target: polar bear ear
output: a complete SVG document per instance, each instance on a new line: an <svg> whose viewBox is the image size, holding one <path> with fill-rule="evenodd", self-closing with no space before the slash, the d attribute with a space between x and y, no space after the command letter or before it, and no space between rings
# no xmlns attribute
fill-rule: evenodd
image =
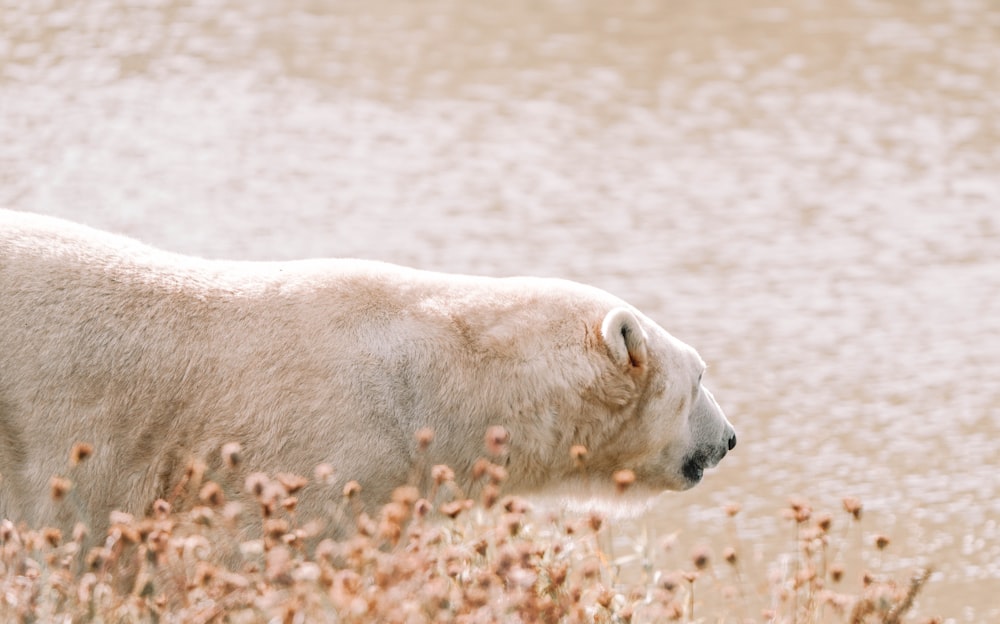
<svg viewBox="0 0 1000 624"><path fill-rule="evenodd" d="M601 328L602 336L614 362L623 367L627 366L638 367L644 365L647 359L646 340L646 334L634 313L625 308L615 308L606 315Z"/></svg>

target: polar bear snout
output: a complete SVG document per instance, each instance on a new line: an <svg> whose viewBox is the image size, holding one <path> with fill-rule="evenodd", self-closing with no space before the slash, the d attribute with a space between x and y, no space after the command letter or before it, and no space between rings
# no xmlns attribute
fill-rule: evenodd
<svg viewBox="0 0 1000 624"><path fill-rule="evenodd" d="M687 482L687 487L692 487L701 480L706 469L714 467L725 457L727 453L735 448L737 440L735 430L728 420L710 392L703 386L692 409L689 422L691 430L692 445L682 464L681 471Z"/></svg>
<svg viewBox="0 0 1000 624"><path fill-rule="evenodd" d="M736 434L732 427L727 424L724 435L714 443L704 444L697 447L688 455L684 459L681 470L686 482L686 487L690 488L700 482L704 475L705 470L716 466L736 445Z"/></svg>

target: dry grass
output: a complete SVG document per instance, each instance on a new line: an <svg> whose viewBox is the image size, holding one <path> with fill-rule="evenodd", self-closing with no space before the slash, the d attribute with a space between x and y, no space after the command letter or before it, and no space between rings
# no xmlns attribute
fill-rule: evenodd
<svg viewBox="0 0 1000 624"><path fill-rule="evenodd" d="M663 622L900 623L929 577L924 569L903 584L871 570L849 574L843 562L846 549L886 549L890 540L882 536L861 545L862 503L848 498L838 515L814 512L807 501L794 499L782 512L796 535L782 564L747 565L738 531L739 505L726 506L732 541L716 566L711 551L698 547L684 566L662 567L652 558L632 562L641 572L635 580L620 573L623 563L608 552L607 525L599 515L571 516L534 513L525 500L497 495L506 471L484 460L475 467L485 484L477 501L454 496L447 485L454 475L445 465L432 467L432 492L405 486L373 517L353 505L359 486L351 481L342 492L357 531L342 539L325 538L321 527L296 521L296 494L308 481L300 476L252 474L246 480L245 504L230 501L200 463L193 465L173 502L156 501L148 518L114 513L110 530L91 548L83 525L64 537L57 529L16 526L5 520L0 527L0 617L3 621L116 622ZM223 448L225 465L233 468L241 459L238 445ZM83 462L93 449L75 446L70 463ZM72 485L64 479L53 483L53 496L61 498ZM632 485L629 473L615 478L620 491ZM319 466L313 479L329 478L329 467ZM505 442L494 434L487 445Z"/></svg>

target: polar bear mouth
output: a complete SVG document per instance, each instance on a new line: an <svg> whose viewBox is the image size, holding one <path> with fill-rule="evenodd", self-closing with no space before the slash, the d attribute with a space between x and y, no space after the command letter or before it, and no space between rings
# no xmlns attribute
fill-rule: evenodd
<svg viewBox="0 0 1000 624"><path fill-rule="evenodd" d="M685 460L682 466L682 475L692 484L698 483L703 477L705 468L708 463L708 459L703 453L698 453Z"/></svg>
<svg viewBox="0 0 1000 624"><path fill-rule="evenodd" d="M722 448L721 453L711 453L703 449L695 452L688 456L684 461L682 465L681 471L684 476L692 486L701 481L707 468L711 468L717 465L726 454L726 450Z"/></svg>

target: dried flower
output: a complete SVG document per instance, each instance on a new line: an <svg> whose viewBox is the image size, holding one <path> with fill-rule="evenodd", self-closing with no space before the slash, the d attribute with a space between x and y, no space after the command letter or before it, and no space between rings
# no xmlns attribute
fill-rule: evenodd
<svg viewBox="0 0 1000 624"><path fill-rule="evenodd" d="M726 547L723 552L723 557L725 561L731 565L736 565L738 560L738 555L736 550L732 547Z"/></svg>
<svg viewBox="0 0 1000 624"><path fill-rule="evenodd" d="M61 543L62 537L61 530L51 527L47 527L42 530L43 537L48 544L53 547L57 547Z"/></svg>
<svg viewBox="0 0 1000 624"><path fill-rule="evenodd" d="M152 506L152 510L154 515L160 518L163 518L169 515L171 511L171 507L170 503L162 499L157 499Z"/></svg>
<svg viewBox="0 0 1000 624"><path fill-rule="evenodd" d="M804 499L796 497L789 500L789 505L791 512L791 516L796 522L800 524L808 521L811 516L812 511L808 502Z"/></svg>
<svg viewBox="0 0 1000 624"><path fill-rule="evenodd" d="M199 499L204 503L216 507L220 506L225 503L225 496L220 486L211 480L202 487L199 493Z"/></svg>
<svg viewBox="0 0 1000 624"><path fill-rule="evenodd" d="M710 562L710 554L707 548L702 546L695 549L692 554L691 558L693 563L698 570L703 570L709 566Z"/></svg>
<svg viewBox="0 0 1000 624"><path fill-rule="evenodd" d="M580 570L583 578L590 580L599 577L602 567L599 560L592 558L587 558L581 565Z"/></svg>
<svg viewBox="0 0 1000 624"><path fill-rule="evenodd" d="M816 521L816 525L821 531L825 533L829 531L832 524L832 516L827 513L822 513L817 515Z"/></svg>
<svg viewBox="0 0 1000 624"><path fill-rule="evenodd" d="M13 539L17 532L13 522L8 519L3 519L0 523L0 542L6 543Z"/></svg>
<svg viewBox="0 0 1000 624"><path fill-rule="evenodd" d="M273 518L265 521L263 527L265 536L274 540L278 540L289 531L290 527L288 521L282 518Z"/></svg>
<svg viewBox="0 0 1000 624"><path fill-rule="evenodd" d="M407 508L411 507L420 497L420 492L416 487L410 486L402 486L395 489L392 494L392 501L401 505Z"/></svg>
<svg viewBox="0 0 1000 624"><path fill-rule="evenodd" d="M347 498L353 497L359 494L362 489L360 483L354 480L353 480L346 483L343 489L343 496Z"/></svg>
<svg viewBox="0 0 1000 624"><path fill-rule="evenodd" d="M270 481L269 477L264 473L258 471L247 476L245 482L245 490L258 498L262 497Z"/></svg>
<svg viewBox="0 0 1000 624"><path fill-rule="evenodd" d="M72 466L76 466L85 460L93 454L94 448L90 443L78 442L72 446L70 457L70 463Z"/></svg>
<svg viewBox="0 0 1000 624"><path fill-rule="evenodd" d="M492 465L490 461L484 458L478 458L473 465L472 470L472 475L474 480L478 480L488 473L490 464Z"/></svg>
<svg viewBox="0 0 1000 624"><path fill-rule="evenodd" d="M72 482L67 479L57 476L53 476L50 480L50 494L53 500L57 501L61 501L72 488Z"/></svg>
<svg viewBox="0 0 1000 624"><path fill-rule="evenodd" d="M109 519L112 524L132 524L134 521L134 515L119 510L115 510L109 513Z"/></svg>
<svg viewBox="0 0 1000 624"><path fill-rule="evenodd" d="M504 453L509 440L509 432L503 426L492 426L487 429L485 437L485 443L488 453L494 456L498 456Z"/></svg>
<svg viewBox="0 0 1000 624"><path fill-rule="evenodd" d="M328 463L319 463L314 469L314 477L317 482L325 484L329 483L335 471L332 465Z"/></svg>
<svg viewBox="0 0 1000 624"><path fill-rule="evenodd" d="M502 507L508 512L519 513L524 513L530 510L530 506L525 499L515 496L506 496L501 502Z"/></svg>
<svg viewBox="0 0 1000 624"><path fill-rule="evenodd" d="M486 485L483 490L481 498L483 506L487 509L489 509L495 504L498 499L500 494L499 489L497 486L491 483Z"/></svg>
<svg viewBox="0 0 1000 624"><path fill-rule="evenodd" d="M422 498L417 500L414 504L414 515L419 518L423 518L427 516L433 508L431 503L426 499Z"/></svg>
<svg viewBox="0 0 1000 624"><path fill-rule="evenodd" d="M419 450L423 452L428 449L434 438L434 431L430 428L425 427L416 431L415 436L418 443Z"/></svg>
<svg viewBox="0 0 1000 624"><path fill-rule="evenodd" d="M586 447L582 445L573 445L570 449L570 454L572 459L580 466L585 460L587 456L588 452Z"/></svg>
<svg viewBox="0 0 1000 624"><path fill-rule="evenodd" d="M502 466L490 463L487 468L490 480L495 484L499 484L505 481L508 477L508 471Z"/></svg>
<svg viewBox="0 0 1000 624"><path fill-rule="evenodd" d="M196 486L200 485L201 482L207 469L206 463L198 459L192 459L187 465L185 469L185 479Z"/></svg>
<svg viewBox="0 0 1000 624"><path fill-rule="evenodd" d="M595 512L592 512L588 517L588 523L592 531L596 533L600 530L604 521L604 517Z"/></svg>
<svg viewBox="0 0 1000 624"><path fill-rule="evenodd" d="M237 442L231 442L223 445L221 452L223 460L226 466L231 469L236 467L242 460L242 452L241 445Z"/></svg>
<svg viewBox="0 0 1000 624"><path fill-rule="evenodd" d="M450 501L450 502L442 504L439 509L441 513L453 519L458 515L466 508L462 501Z"/></svg>
<svg viewBox="0 0 1000 624"><path fill-rule="evenodd" d="M298 475L287 473L278 473L275 478L285 489L288 494L294 494L303 488L309 481L305 478Z"/></svg>
<svg viewBox="0 0 1000 624"><path fill-rule="evenodd" d="M431 472L432 477L435 483L439 485L443 483L453 481L455 477L454 471L447 465L440 464L432 467Z"/></svg>
<svg viewBox="0 0 1000 624"><path fill-rule="evenodd" d="M877 535L874 539L874 543L877 549L881 551L885 549L890 543L889 537L882 535Z"/></svg>
<svg viewBox="0 0 1000 624"><path fill-rule="evenodd" d="M736 502L727 503L724 507L725 514L729 517L735 517L741 510L741 505Z"/></svg>
<svg viewBox="0 0 1000 624"><path fill-rule="evenodd" d="M830 577L833 582L839 583L843 576L845 570L842 564L838 563L833 563L835 564L830 565L829 570Z"/></svg>
<svg viewBox="0 0 1000 624"><path fill-rule="evenodd" d="M617 491L621 493L625 492L635 481L636 477L633 471L626 469L615 472L613 476Z"/></svg>
<svg viewBox="0 0 1000 624"><path fill-rule="evenodd" d="M843 506L845 510L853 516L855 520L860 520L863 507L861 501L855 497L847 497L843 499Z"/></svg>

